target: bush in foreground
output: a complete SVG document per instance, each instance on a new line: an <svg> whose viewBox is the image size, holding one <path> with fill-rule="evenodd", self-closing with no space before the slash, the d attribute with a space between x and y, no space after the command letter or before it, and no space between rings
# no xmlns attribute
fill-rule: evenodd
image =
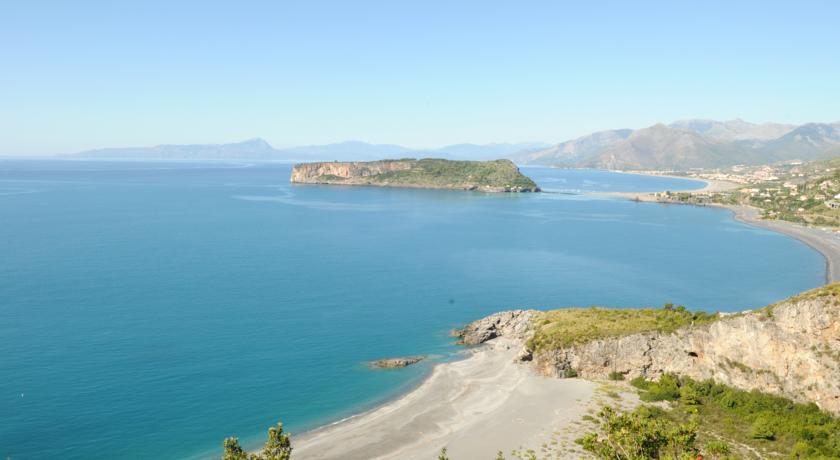
<svg viewBox="0 0 840 460"><path fill-rule="evenodd" d="M688 378L665 374L657 381L647 381L638 377L630 383L641 390L640 399L644 401L669 401L674 403L674 409L667 414L670 419L678 421L690 418L695 414L701 431L723 435L738 442L794 458L840 458L840 418L820 409L814 404L800 404L783 397L754 391L742 391L710 380L698 381Z"/></svg>
<svg viewBox="0 0 840 460"><path fill-rule="evenodd" d="M278 423L277 427L271 427L268 432L268 438L260 453L247 453L241 446L237 438L233 437L225 439L223 444L224 450L222 460L290 460L292 450L290 434L284 433L282 423Z"/></svg>
<svg viewBox="0 0 840 460"><path fill-rule="evenodd" d="M695 422L675 423L662 416L659 410L643 406L632 412L618 412L609 407L604 407L598 414L600 433L590 433L575 441L583 448L601 459L627 460L665 458L679 460L694 460L699 452L696 446L697 426Z"/></svg>

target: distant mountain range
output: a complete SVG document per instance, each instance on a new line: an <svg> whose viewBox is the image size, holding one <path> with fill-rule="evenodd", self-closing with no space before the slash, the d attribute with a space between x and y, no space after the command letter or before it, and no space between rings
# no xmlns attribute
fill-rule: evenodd
<svg viewBox="0 0 840 460"><path fill-rule="evenodd" d="M816 160L840 155L840 123L810 123L799 126L772 123L756 124L740 120L723 121L705 120L682 120L667 125L661 124L637 130L622 129L598 132L558 144L546 149L515 154L508 158L520 164L631 170L685 170L693 168L707 168L724 167L739 164L767 164L785 160Z"/></svg>
<svg viewBox="0 0 840 460"><path fill-rule="evenodd" d="M518 153L545 149L550 144L540 143L458 144L436 149L414 149L392 144L373 144L357 141L350 141L332 144L305 146L281 149L275 149L263 139L257 138L237 143L227 144L162 145L150 147L109 148L90 150L69 155L74 157L102 159L144 159L167 160L251 160L274 161L364 161L390 158L429 157L463 160L476 160L499 159Z"/></svg>
<svg viewBox="0 0 840 460"><path fill-rule="evenodd" d="M724 167L740 164L766 164L787 160L814 160L840 156L840 123L810 123L798 126L774 123L755 124L738 119L729 121L699 120L680 120L667 125L659 124L638 130L622 129L601 131L554 145L538 143L458 144L435 149L414 149L392 144L371 144L359 141L276 149L260 138L231 144L161 145L152 147L112 148L85 151L71 155L75 157L106 159L216 160L309 161L364 161L391 158L413 158L430 157L461 160L483 160L509 158L518 164L627 170L681 170Z"/></svg>

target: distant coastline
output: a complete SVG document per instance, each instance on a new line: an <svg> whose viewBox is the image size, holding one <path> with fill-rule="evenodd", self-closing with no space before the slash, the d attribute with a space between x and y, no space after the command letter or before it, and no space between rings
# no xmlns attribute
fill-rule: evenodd
<svg viewBox="0 0 840 460"><path fill-rule="evenodd" d="M660 192L599 192L595 194L642 202L723 208L732 212L733 219L739 222L756 227L781 233L802 242L822 255L825 260L825 282L830 283L840 281L840 236L826 230L801 225L786 221L761 219L757 208L747 206L712 203L704 204L684 203L660 200L655 194ZM691 178L690 179L705 182L707 186L690 192L715 192L728 191L738 187L735 183L719 180ZM684 177L645 173L632 172L632 174L689 179Z"/></svg>

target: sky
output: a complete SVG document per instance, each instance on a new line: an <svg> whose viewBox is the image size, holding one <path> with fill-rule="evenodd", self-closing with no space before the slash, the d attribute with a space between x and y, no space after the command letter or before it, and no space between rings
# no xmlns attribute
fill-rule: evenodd
<svg viewBox="0 0 840 460"><path fill-rule="evenodd" d="M687 118L734 119L796 123L840 120L840 1L668 1L664 2L458 1L155 1L75 1L3 0L0 4L0 155L52 154L104 147L141 146L168 143L227 143L261 136L276 147L359 140L424 148L464 142L558 142L602 129L642 127Z"/></svg>

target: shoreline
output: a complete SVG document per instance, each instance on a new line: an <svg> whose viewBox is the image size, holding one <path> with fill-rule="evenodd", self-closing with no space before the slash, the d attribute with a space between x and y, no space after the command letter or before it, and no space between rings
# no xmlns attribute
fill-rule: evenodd
<svg viewBox="0 0 840 460"><path fill-rule="evenodd" d="M574 424L592 407L598 407L597 383L580 379L552 379L537 374L528 366L514 362L523 344L519 340L503 337L469 350L469 356L462 360L437 364L426 378L414 389L371 410L304 433L294 439L295 459L435 459L442 447L446 447L451 458L494 458L498 451L509 452L514 449L539 449L542 444L553 442L574 449L573 440L583 434L582 427Z"/></svg>
<svg viewBox="0 0 840 460"><path fill-rule="evenodd" d="M537 450L547 442L556 441L561 445L574 448L573 440L585 432L574 424L593 407L597 407L597 382L579 379L553 379L538 375L527 366L514 363L515 352L522 343L502 337L466 352L470 355L461 360L436 364L425 378L415 386L376 407L303 433L294 440L295 456L302 459L435 459L442 447L446 447L451 458L493 458L496 452L531 448ZM840 237L826 231L782 221L760 220L758 208L717 204L699 205L728 209L735 221L786 235L807 245L822 255L825 261L826 283L840 280ZM596 192L591 194L664 204L690 204L658 201L652 192ZM690 192L710 192L731 190L739 186L731 182L691 178L707 184ZM565 459L578 457L567 452ZM490 438L493 443L481 442Z"/></svg>
<svg viewBox="0 0 840 460"><path fill-rule="evenodd" d="M776 232L797 240L819 253L825 259L825 275L824 279L826 284L840 281L840 236L829 231L818 228L805 226L788 221L760 219L758 208L742 205L727 205L715 203L701 204L664 201L657 198L654 194L662 192L596 192L592 194L642 202L669 205L685 205L703 207L710 207L726 209L732 212L734 220L743 224ZM706 182L704 188L684 191L691 193L703 193L729 191L741 186L735 183L719 180L693 178L691 179ZM668 177L680 177L652 174L640 174L644 175Z"/></svg>
<svg viewBox="0 0 840 460"><path fill-rule="evenodd" d="M840 274L837 269L840 265L840 236L828 231L817 228L800 225L795 223L777 220L767 220L761 219L757 208L746 206L722 205L713 205L713 206L730 210L733 214L733 219L739 222L756 227L777 232L798 240L810 247L822 255L825 261L825 284L840 281Z"/></svg>

